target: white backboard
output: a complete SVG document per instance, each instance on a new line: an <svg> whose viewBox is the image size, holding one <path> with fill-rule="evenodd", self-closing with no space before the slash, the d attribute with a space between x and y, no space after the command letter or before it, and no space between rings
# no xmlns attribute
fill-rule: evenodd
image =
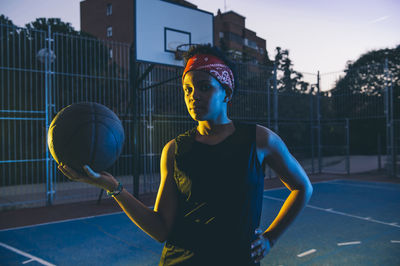
<svg viewBox="0 0 400 266"><path fill-rule="evenodd" d="M175 60L175 56L174 52L179 44L204 44L209 43L213 46L213 14L208 12L183 6L166 1L158 0L135 0L135 31L136 53L136 60L140 61L170 65L182 66L183 62L180 60Z"/></svg>

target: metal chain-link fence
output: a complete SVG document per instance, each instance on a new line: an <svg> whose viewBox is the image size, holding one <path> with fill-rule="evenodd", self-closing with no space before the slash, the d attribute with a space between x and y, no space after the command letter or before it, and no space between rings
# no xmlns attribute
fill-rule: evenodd
<svg viewBox="0 0 400 266"><path fill-rule="evenodd" d="M24 29L0 25L0 131L1 135L0 164L0 208L12 208L16 206L53 204L97 199L102 194L99 189L83 184L70 181L59 172L47 149L46 136L48 127L57 112L69 104L84 101L93 101L106 105L119 116L124 126L126 138L122 154L114 166L109 171L119 179L130 192L137 194L156 193L159 183L159 167L161 152L164 145L179 134L195 126L195 122L188 115L183 99L180 76L183 68L134 62L132 50L129 44L104 41L81 36ZM229 117L235 120L263 125L278 133L308 173L341 173L346 174L369 171L386 170L389 176L398 174L400 135L400 106L398 79L391 72L390 62L355 69L352 73L303 73L303 78L310 81L288 86L280 68L249 64L238 64L238 77L240 86L236 89L229 112ZM275 176L271 169L266 169L266 177L271 178Z"/></svg>

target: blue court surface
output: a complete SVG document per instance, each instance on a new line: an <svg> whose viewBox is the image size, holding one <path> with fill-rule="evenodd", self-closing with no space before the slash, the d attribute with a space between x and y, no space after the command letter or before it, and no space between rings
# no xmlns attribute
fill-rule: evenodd
<svg viewBox="0 0 400 266"><path fill-rule="evenodd" d="M315 183L313 197L301 215L280 239L266 258L262 261L262 265L400 265L400 184L381 183L341 180ZM5 230L0 230L0 265L157 265L161 254L162 245L149 237L139 229L122 213L112 214ZM264 228L269 225L277 213L288 194L288 190L282 189L265 190L262 220L261 224Z"/></svg>

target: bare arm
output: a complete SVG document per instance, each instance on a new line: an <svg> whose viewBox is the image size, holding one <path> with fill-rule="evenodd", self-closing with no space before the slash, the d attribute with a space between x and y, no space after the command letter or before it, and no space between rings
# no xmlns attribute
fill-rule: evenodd
<svg viewBox="0 0 400 266"><path fill-rule="evenodd" d="M127 216L140 228L150 236L160 242L164 242L166 239L172 226L176 211L177 197L176 187L173 178L175 141L171 141L164 147L161 158L161 180L154 210L150 209L132 195L127 190L123 189L120 194L114 197ZM72 169L65 166L59 166L59 169L70 179L87 183L103 188L108 191L113 190L117 187L117 182L113 176L106 172L98 173L87 171L88 176L81 176Z"/></svg>
<svg viewBox="0 0 400 266"><path fill-rule="evenodd" d="M257 139L258 155L262 158L263 162L268 164L277 174L286 187L291 191L288 197L285 201L277 216L263 234L265 236L270 240L272 246L295 219L306 205L310 198L313 190L312 186L307 175L295 158L291 155L283 141L276 134L264 127L258 126L257 131Z"/></svg>

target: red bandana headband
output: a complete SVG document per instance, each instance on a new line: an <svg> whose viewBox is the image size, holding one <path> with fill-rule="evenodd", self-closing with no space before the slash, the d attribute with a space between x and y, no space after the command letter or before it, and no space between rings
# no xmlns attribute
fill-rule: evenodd
<svg viewBox="0 0 400 266"><path fill-rule="evenodd" d="M226 84L233 92L234 86L234 78L232 70L221 60L215 56L207 54L197 54L192 57L188 60L187 64L182 76L182 83L185 76L189 71L195 70L199 70L204 71L208 73L217 79L221 84Z"/></svg>

